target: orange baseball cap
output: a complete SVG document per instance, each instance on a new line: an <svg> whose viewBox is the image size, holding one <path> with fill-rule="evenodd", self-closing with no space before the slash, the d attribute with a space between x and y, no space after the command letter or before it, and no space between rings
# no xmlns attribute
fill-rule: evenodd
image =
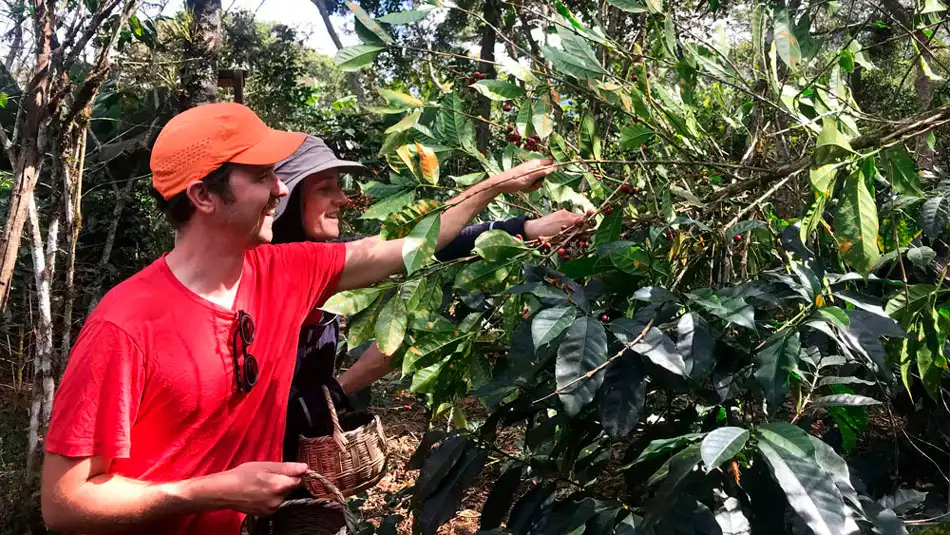
<svg viewBox="0 0 950 535"><path fill-rule="evenodd" d="M255 113L245 106L237 103L211 103L191 108L172 118L161 130L152 149L150 163L152 174L153 186L166 200L183 191L191 184L200 180L225 163L253 165L272 165L288 157L296 151L307 137L302 133L281 131L269 128Z"/></svg>

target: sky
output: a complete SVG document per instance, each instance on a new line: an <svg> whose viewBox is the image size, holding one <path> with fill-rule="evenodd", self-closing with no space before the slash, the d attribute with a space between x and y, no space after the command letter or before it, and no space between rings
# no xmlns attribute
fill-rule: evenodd
<svg viewBox="0 0 950 535"><path fill-rule="evenodd" d="M243 9L256 13L257 20L264 22L269 21L278 22L298 29L302 36L306 36L305 44L324 54L332 56L336 53L336 49L326 30L317 7L309 0L222 0L222 8L226 10L235 9ZM359 44L357 35L345 31L347 19L339 16L330 16L335 28L344 46ZM171 0L162 12L167 15L171 15L182 8L185 0Z"/></svg>

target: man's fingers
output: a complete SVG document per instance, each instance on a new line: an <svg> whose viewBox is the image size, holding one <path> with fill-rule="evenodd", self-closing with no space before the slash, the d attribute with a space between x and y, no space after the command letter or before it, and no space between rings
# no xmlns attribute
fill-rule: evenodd
<svg viewBox="0 0 950 535"><path fill-rule="evenodd" d="M279 494L285 495L297 488L302 484L302 478L286 476L281 474L274 474L271 481L272 487Z"/></svg>
<svg viewBox="0 0 950 535"><path fill-rule="evenodd" d="M291 477L298 477L303 475L309 470L309 466L305 463L289 462L285 462L283 463L273 463L267 467L271 472Z"/></svg>

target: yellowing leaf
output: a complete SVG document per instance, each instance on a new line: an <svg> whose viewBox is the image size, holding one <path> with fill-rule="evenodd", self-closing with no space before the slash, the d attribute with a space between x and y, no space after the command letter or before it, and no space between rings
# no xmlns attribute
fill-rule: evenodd
<svg viewBox="0 0 950 535"><path fill-rule="evenodd" d="M386 101L390 106L408 108L423 107L425 103L420 99L411 95L387 89L379 89L378 92Z"/></svg>
<svg viewBox="0 0 950 535"><path fill-rule="evenodd" d="M398 122L385 130L386 135L396 132L401 132L409 129L416 125L421 115L421 111L418 110L408 114Z"/></svg>
<svg viewBox="0 0 950 535"><path fill-rule="evenodd" d="M414 175L416 172L411 152L409 145L402 145L396 149L396 152L402 161Z"/></svg>
<svg viewBox="0 0 950 535"><path fill-rule="evenodd" d="M437 184L439 180L440 171L438 158L433 150L417 142L416 141L415 145L419 155L419 163L423 179L433 185Z"/></svg>

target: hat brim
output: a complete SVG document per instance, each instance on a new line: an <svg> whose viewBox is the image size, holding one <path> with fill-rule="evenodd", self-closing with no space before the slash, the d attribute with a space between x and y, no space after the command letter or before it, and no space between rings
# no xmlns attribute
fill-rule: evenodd
<svg viewBox="0 0 950 535"><path fill-rule="evenodd" d="M259 142L233 157L229 161L237 164L250 165L273 165L291 156L303 143L306 138L306 134L298 132L288 132L269 128L267 133Z"/></svg>

